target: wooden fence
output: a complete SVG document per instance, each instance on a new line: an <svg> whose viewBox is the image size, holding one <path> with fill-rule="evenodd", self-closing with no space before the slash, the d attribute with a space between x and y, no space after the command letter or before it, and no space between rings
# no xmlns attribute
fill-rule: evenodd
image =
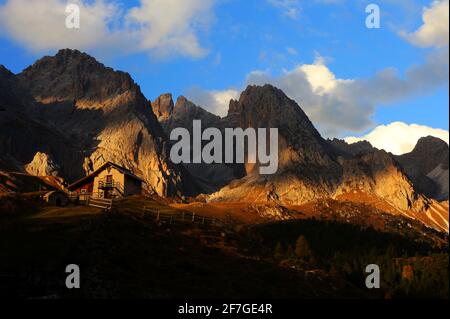
<svg viewBox="0 0 450 319"><path fill-rule="evenodd" d="M171 224L176 222L183 223L194 223L204 225L226 226L226 224L223 220L216 218L204 216L195 213L189 212L166 213L165 211L155 210L144 205L143 211L146 216L150 216L157 221L166 222Z"/></svg>
<svg viewBox="0 0 450 319"><path fill-rule="evenodd" d="M109 211L112 209L113 203L113 199L109 199L93 198L89 198L87 201L86 205L92 207L100 208L106 210L104 211Z"/></svg>
<svg viewBox="0 0 450 319"><path fill-rule="evenodd" d="M71 201L76 202L79 204L92 207L104 209L106 211L110 211L112 208L114 202L113 199L106 199L99 197L100 193L68 193L67 195Z"/></svg>

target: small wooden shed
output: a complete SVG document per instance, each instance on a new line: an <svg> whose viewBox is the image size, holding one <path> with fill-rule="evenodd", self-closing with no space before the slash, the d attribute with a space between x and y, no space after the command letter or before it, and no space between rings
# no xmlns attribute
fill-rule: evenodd
<svg viewBox="0 0 450 319"><path fill-rule="evenodd" d="M69 200L68 196L64 193L59 191L52 191L47 193L43 196L43 200L48 204L52 206L63 207L68 205L69 204Z"/></svg>

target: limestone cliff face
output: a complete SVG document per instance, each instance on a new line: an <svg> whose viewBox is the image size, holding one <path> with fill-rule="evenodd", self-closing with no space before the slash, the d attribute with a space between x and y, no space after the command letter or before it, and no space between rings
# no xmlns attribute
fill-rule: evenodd
<svg viewBox="0 0 450 319"><path fill-rule="evenodd" d="M371 194L376 196L384 200L400 210L419 209L423 208L424 203L421 204L423 198L416 193L411 183L398 164L391 155L381 150L373 150L373 151L361 154L350 159L340 158L340 162L343 168L342 178L334 195L335 197L344 194L358 193Z"/></svg>
<svg viewBox="0 0 450 319"><path fill-rule="evenodd" d="M342 174L342 169L327 143L323 140L306 115L296 103L285 95L281 90L269 85L262 86L249 86L241 95L239 101L231 101L228 115L226 119L231 127L254 128L278 128L279 140L279 162L277 174L271 175L260 175L258 165L246 165L246 177L239 181L234 182L211 196L211 200L236 200L240 197L256 201L278 200L283 202L292 204L303 203L318 198L331 196L334 192Z"/></svg>
<svg viewBox="0 0 450 319"><path fill-rule="evenodd" d="M273 87L268 85L261 87L250 86L242 94L239 101L231 101L228 122L241 127L268 128L273 127L279 129L279 169L276 174L263 176L254 169L248 169L244 178L232 182L208 198L213 201L278 201L285 204L298 205L317 199L346 197L348 198L357 197L363 194L383 202L397 213L404 213L408 211L423 212L432 202L416 192L407 176L391 154L373 148L369 145L363 144L352 147L338 141L330 142L323 139L298 105L281 91Z"/></svg>
<svg viewBox="0 0 450 319"><path fill-rule="evenodd" d="M288 98L281 90L269 85L263 86L249 86L241 95L239 101L231 101L228 116L229 127L256 128L278 128L279 134L279 173L294 170L302 174L302 166L308 166L307 176L314 181L321 173L332 179L339 175L339 166L334 159L334 155L329 150L329 146L322 138L309 119L296 102ZM249 174L256 169L246 172Z"/></svg>
<svg viewBox="0 0 450 319"><path fill-rule="evenodd" d="M89 156L95 168L106 161L111 161L128 168L145 180L149 188L164 196L187 194L194 192L194 188L183 168L172 164L169 159L167 139L161 127L138 86L127 73L116 71L106 67L88 55L75 50L60 50L56 56L43 58L15 77L22 90L31 94L36 105L32 112L33 117L47 123L47 127L52 127L64 133L67 138L75 144L79 150L75 167L78 172L77 177L82 177L84 159ZM67 163L58 163L64 167Z"/></svg>

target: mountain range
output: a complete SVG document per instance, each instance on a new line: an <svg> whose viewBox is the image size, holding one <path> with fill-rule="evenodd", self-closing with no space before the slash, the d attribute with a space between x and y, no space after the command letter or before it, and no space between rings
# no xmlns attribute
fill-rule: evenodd
<svg viewBox="0 0 450 319"><path fill-rule="evenodd" d="M448 232L448 203L442 202L448 200L448 144L434 137L421 138L412 152L399 156L374 148L367 141L349 145L340 139L326 140L321 136L300 106L278 89L270 85L246 87L239 99L230 101L228 115L221 118L196 105L184 97L180 97L174 102L171 94L164 94L152 101L147 100L129 74L108 68L89 55L73 50L65 49L50 57L44 57L17 75L0 66L0 191L20 191L20 180L24 178L51 176L63 183L72 182L107 161L122 165L144 179L148 191L163 197L189 197L193 200L213 202L268 202L283 206L293 206L328 199L368 203L387 212L419 220L431 228ZM172 143L168 137L173 128L182 127L192 130L192 122L196 119L202 120L202 127L233 128L279 128L279 169L275 175L259 175L258 164L196 164L176 165L171 162L168 154Z"/></svg>

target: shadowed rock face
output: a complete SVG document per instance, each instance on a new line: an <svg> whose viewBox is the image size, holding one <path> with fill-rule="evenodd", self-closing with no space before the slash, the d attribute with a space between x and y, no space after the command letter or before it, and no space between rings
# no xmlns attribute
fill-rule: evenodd
<svg viewBox="0 0 450 319"><path fill-rule="evenodd" d="M212 114L188 100L183 96L178 97L175 104L171 109L170 105L174 105L172 100L165 100L166 95L161 95L156 101L151 104L154 105L158 105L157 102L163 109L171 111L163 113L166 115L158 118L168 136L172 130L179 127L185 128L192 132L193 120L202 120L202 128L213 127L221 128L222 126L221 118ZM163 105L160 101L164 101Z"/></svg>
<svg viewBox="0 0 450 319"><path fill-rule="evenodd" d="M167 138L139 88L127 73L115 71L106 67L88 55L75 50L61 50L55 57L44 57L15 77L21 90L32 95L34 105L28 114L43 123L51 130L58 130L78 148L76 165L70 171L78 170L76 176L67 173L63 176L71 179L83 177L82 168L85 157L89 157L96 167L108 160L128 168L138 175L143 177L148 187L163 196L190 194L195 192L195 186L189 179L188 175L182 168L172 164L169 160ZM65 167L67 162L59 160L52 152L44 152L54 158L58 165ZM32 157L23 163L31 162Z"/></svg>
<svg viewBox="0 0 450 319"><path fill-rule="evenodd" d="M439 200L444 200L448 199L449 178L449 169L448 165L449 157L449 147L447 143L435 137L428 136L420 139L412 152L400 156L396 156L397 161L401 164L406 173L411 180L418 191L432 198Z"/></svg>
<svg viewBox="0 0 450 319"><path fill-rule="evenodd" d="M163 94L151 103L153 109L168 138L172 130L176 128L185 128L189 131L192 139L193 133L193 120L201 120L203 130L209 127L214 127L222 130L226 127L226 122L219 117L210 113L182 96L178 97L174 105L171 94ZM243 165L211 164L190 164L183 164L184 166L196 180L201 187L201 191L205 193L210 193L216 191L236 178L243 177Z"/></svg>
<svg viewBox="0 0 450 319"><path fill-rule="evenodd" d="M364 153L370 152L375 150L371 144L369 142L365 141L360 141L355 143L349 144L343 140L337 139L335 138L331 140L327 140L327 141L332 147L337 154L348 157L355 156Z"/></svg>
<svg viewBox="0 0 450 319"><path fill-rule="evenodd" d="M74 178L82 172L75 165L80 153L78 149L71 140L66 137L58 128L52 127L45 122L33 116L33 112L37 107L33 99L27 91L19 87L16 76L9 71L5 67L0 67L0 159L9 170L24 172L24 164L30 163L38 152L42 152L48 154L52 154L56 162L64 163L64 167L60 170L65 172L67 176Z"/></svg>

